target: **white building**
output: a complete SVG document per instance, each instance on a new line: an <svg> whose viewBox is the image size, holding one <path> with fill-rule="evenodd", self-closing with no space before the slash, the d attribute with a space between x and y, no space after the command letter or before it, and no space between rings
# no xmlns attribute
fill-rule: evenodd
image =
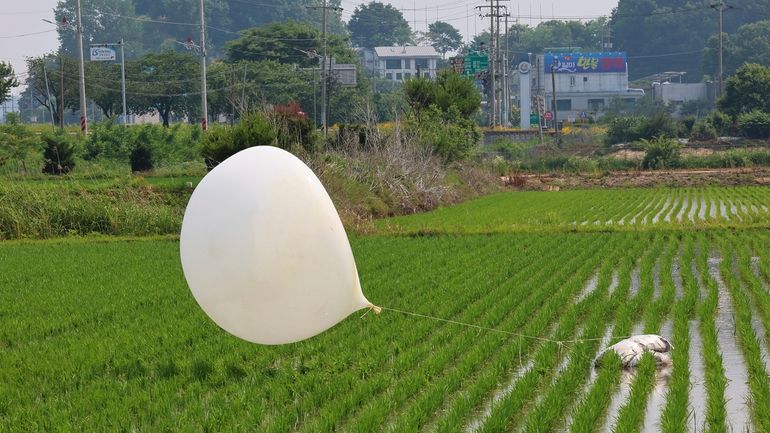
<svg viewBox="0 0 770 433"><path fill-rule="evenodd" d="M549 53L538 55L533 66L535 73L532 78L532 94L544 96L548 110L553 111L553 84L555 81L556 93L556 113L559 121L568 120L573 121L582 117L598 117L605 111L613 100L618 99L625 107L632 107L644 94L643 89L632 89L628 87L628 71L626 54L622 52L607 52L605 53Z"/></svg>
<svg viewBox="0 0 770 433"><path fill-rule="evenodd" d="M704 101L713 102L715 98L715 94L717 90L717 86L713 82L703 83L674 83L666 81L664 82L652 82L652 93L654 100L658 100L667 105L673 104L678 105L691 101Z"/></svg>
<svg viewBox="0 0 770 433"><path fill-rule="evenodd" d="M396 81L403 81L411 77L415 77L419 74L425 77L435 78L437 73L437 62L441 57L437 51L431 46L394 46L390 47L375 47L373 56L364 54L364 65L373 68L372 72L385 79Z"/></svg>

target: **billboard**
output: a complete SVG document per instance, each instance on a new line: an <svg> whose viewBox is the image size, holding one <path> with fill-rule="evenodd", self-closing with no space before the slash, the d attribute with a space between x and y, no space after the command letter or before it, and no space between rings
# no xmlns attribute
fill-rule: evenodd
<svg viewBox="0 0 770 433"><path fill-rule="evenodd" d="M627 71L627 57L625 52L613 52L611 53L548 53L544 55L544 73L551 73L554 67L556 73L623 73Z"/></svg>
<svg viewBox="0 0 770 433"><path fill-rule="evenodd" d="M90 61L114 61L116 58L116 52L114 49L107 47L90 47Z"/></svg>

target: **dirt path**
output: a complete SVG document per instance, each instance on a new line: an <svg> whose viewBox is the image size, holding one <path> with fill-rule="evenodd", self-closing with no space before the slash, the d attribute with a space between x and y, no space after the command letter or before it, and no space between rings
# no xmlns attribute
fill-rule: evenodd
<svg viewBox="0 0 770 433"><path fill-rule="evenodd" d="M598 173L559 173L519 174L511 178L505 177L501 180L508 185L522 185L515 188L529 190L580 189L591 188L629 188L665 186L690 187L705 186L770 185L770 168L729 168L721 169L635 171L618 171Z"/></svg>

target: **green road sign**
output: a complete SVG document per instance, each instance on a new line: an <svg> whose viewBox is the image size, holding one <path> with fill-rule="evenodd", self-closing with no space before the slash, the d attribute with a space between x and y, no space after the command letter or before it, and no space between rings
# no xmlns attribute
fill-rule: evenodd
<svg viewBox="0 0 770 433"><path fill-rule="evenodd" d="M538 125L539 123L539 116L535 113L531 113L530 116L530 124L533 125Z"/></svg>
<svg viewBox="0 0 770 433"><path fill-rule="evenodd" d="M464 75L474 75L480 72L485 71L489 69L489 62L488 57L486 53L470 52L464 59Z"/></svg>

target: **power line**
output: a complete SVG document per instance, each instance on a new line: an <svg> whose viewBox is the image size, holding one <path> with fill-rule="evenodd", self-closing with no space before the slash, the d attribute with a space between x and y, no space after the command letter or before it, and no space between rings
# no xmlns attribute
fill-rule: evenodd
<svg viewBox="0 0 770 433"><path fill-rule="evenodd" d="M36 35L48 33L57 31L55 30L57 29L52 29L48 30L17 35L1 36L0 35L0 39L7 39L18 38Z"/></svg>

